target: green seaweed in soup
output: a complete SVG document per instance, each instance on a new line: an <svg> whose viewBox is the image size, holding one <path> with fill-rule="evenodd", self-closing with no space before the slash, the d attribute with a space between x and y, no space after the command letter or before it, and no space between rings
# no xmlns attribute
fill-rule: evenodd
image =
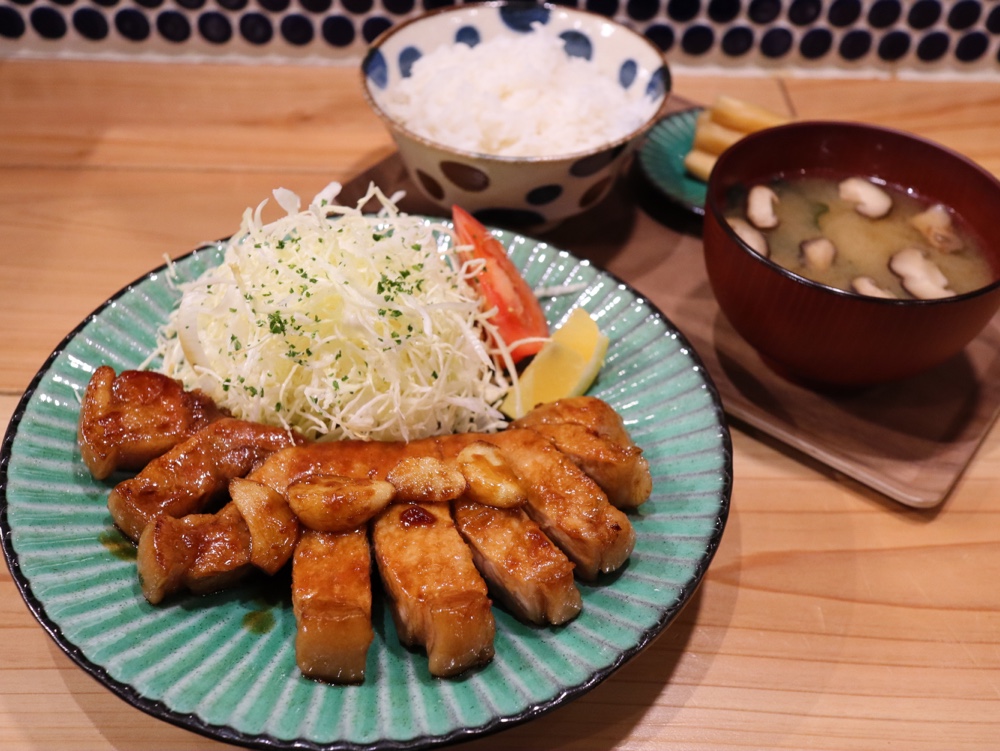
<svg viewBox="0 0 1000 751"><path fill-rule="evenodd" d="M774 262L799 275L830 287L905 299L941 297L973 291L992 282L996 278L975 237L946 206L931 203L904 190L851 177L852 187L865 195L861 197L844 184L849 179L826 176L804 175L771 180L763 186L772 192L749 189L733 202L727 215L735 229L742 219L753 226L748 232L759 232L767 246L763 251ZM934 283L923 280L914 281L913 273L929 275ZM907 269L907 264L920 266L916 273Z"/></svg>

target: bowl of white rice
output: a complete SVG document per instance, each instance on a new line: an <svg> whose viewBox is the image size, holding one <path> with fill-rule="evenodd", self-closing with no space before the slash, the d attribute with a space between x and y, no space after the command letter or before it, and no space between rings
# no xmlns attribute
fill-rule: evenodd
<svg viewBox="0 0 1000 751"><path fill-rule="evenodd" d="M603 15L568 7L523 1L467 3L431 11L390 28L373 42L361 65L365 97L390 131L414 183L428 199L446 208L458 204L488 224L541 232L598 204L610 191L642 135L663 116L672 80L662 51L644 36Z"/></svg>

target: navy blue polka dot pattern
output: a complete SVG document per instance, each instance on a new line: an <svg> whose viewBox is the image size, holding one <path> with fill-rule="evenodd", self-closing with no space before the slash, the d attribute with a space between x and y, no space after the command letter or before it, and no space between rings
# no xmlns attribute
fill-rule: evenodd
<svg viewBox="0 0 1000 751"><path fill-rule="evenodd" d="M76 10L72 15L73 26L81 35L87 39L94 41L98 41L103 39L109 34L109 25L104 15L92 8L83 7Z"/></svg>
<svg viewBox="0 0 1000 751"><path fill-rule="evenodd" d="M500 12L501 20L512 30L525 33L530 32L533 24L547 24L550 14L549 10L543 6L530 5L522 6L503 6Z"/></svg>
<svg viewBox="0 0 1000 751"><path fill-rule="evenodd" d="M615 16L618 12L620 4L618 0L586 0L585 9L592 12L610 17Z"/></svg>
<svg viewBox="0 0 1000 751"><path fill-rule="evenodd" d="M373 0L342 0L343 7L350 12L358 15L362 15L368 13L372 10L374 4Z"/></svg>
<svg viewBox="0 0 1000 751"><path fill-rule="evenodd" d="M325 41L334 48L348 48L355 40L357 36L354 25L351 20L343 16L329 16L323 21L322 30L322 35Z"/></svg>
<svg viewBox="0 0 1000 751"><path fill-rule="evenodd" d="M156 19L156 26L157 30L162 37L170 42L179 43L183 42L190 38L192 32L191 25L186 16L178 12L168 10L159 14Z"/></svg>
<svg viewBox="0 0 1000 751"><path fill-rule="evenodd" d="M852 25L860 18L862 9L860 0L834 0L829 7L828 16L830 23L837 27L847 27Z"/></svg>
<svg viewBox="0 0 1000 751"><path fill-rule="evenodd" d="M911 44L911 40L909 35L902 31L897 30L887 33L880 41L878 47L878 54L881 59L888 61L896 61L906 55L910 48Z"/></svg>
<svg viewBox="0 0 1000 751"><path fill-rule="evenodd" d="M1000 35L1000 4L997 4L991 11L986 21L985 27L988 32L995 35Z"/></svg>
<svg viewBox="0 0 1000 751"><path fill-rule="evenodd" d="M855 29L842 36L840 44L840 52L843 57L848 60L857 60L867 55L871 48L872 42L872 36L869 31L862 29Z"/></svg>
<svg viewBox="0 0 1000 751"><path fill-rule="evenodd" d="M702 55L710 51L715 41L715 34L711 27L706 25L693 25L686 30L682 36L681 45L682 49L687 53L691 55Z"/></svg>
<svg viewBox="0 0 1000 751"><path fill-rule="evenodd" d="M671 90L672 86L672 82L668 67L662 67L653 73L646 88L645 96L655 99L661 97Z"/></svg>
<svg viewBox="0 0 1000 751"><path fill-rule="evenodd" d="M526 201L530 204L540 206L553 202L562 194L563 190L560 185L547 185L530 190L526 197Z"/></svg>
<svg viewBox="0 0 1000 751"><path fill-rule="evenodd" d="M384 56L380 50L375 49L367 55L362 64L362 69L366 77L377 87L384 90L388 84L388 67Z"/></svg>
<svg viewBox="0 0 1000 751"><path fill-rule="evenodd" d="M789 20L794 24L798 26L806 26L815 22L820 16L822 9L822 3L818 0L794 0L789 8L788 15Z"/></svg>
<svg viewBox="0 0 1000 751"><path fill-rule="evenodd" d="M894 24L900 17L902 10L900 0L877 0L871 6L868 13L868 20L872 27L879 29L884 29Z"/></svg>
<svg viewBox="0 0 1000 751"><path fill-rule="evenodd" d="M777 19L781 12L782 8L782 4L780 0L751 0L749 7L748 14L749 18L754 22L760 25L768 24Z"/></svg>
<svg viewBox="0 0 1000 751"><path fill-rule="evenodd" d="M386 18L377 16L373 16L365 20L361 28L361 35L366 42L370 43L382 33L390 28L393 24Z"/></svg>
<svg viewBox="0 0 1000 751"><path fill-rule="evenodd" d="M477 29L473 26L465 26L457 30L455 37L456 43L464 44L471 48L480 43L480 35Z"/></svg>
<svg viewBox="0 0 1000 751"><path fill-rule="evenodd" d="M934 25L941 16L942 12L941 3L936 0L918 0L911 6L908 18L908 23L910 27L916 30L921 30L926 29Z"/></svg>
<svg viewBox="0 0 1000 751"><path fill-rule="evenodd" d="M819 60L825 57L830 51L833 45L833 36L829 29L822 28L817 28L808 30L802 37L800 43L800 53L806 60Z"/></svg>
<svg viewBox="0 0 1000 751"><path fill-rule="evenodd" d="M793 45L793 38L791 32L786 28L774 27L766 31L761 40L761 50L764 55L769 58L776 59L781 58L788 54Z"/></svg>
<svg viewBox="0 0 1000 751"><path fill-rule="evenodd" d="M635 81L638 73L638 65L634 59L627 59L620 66L618 78L619 85L624 89L629 89Z"/></svg>
<svg viewBox="0 0 1000 751"><path fill-rule="evenodd" d="M566 54L571 57L579 58L585 60L591 60L593 55L593 46L588 36L574 30L561 33L560 37L563 41Z"/></svg>
<svg viewBox="0 0 1000 751"><path fill-rule="evenodd" d="M148 38L150 34L150 24L146 16L136 9L130 8L124 8L115 14L114 19L115 26L119 33L125 38L134 42L139 42Z"/></svg>
<svg viewBox="0 0 1000 751"><path fill-rule="evenodd" d="M27 27L23 18L15 9L8 7L0 7L0 38L11 40L16 40L23 36Z"/></svg>
<svg viewBox="0 0 1000 751"><path fill-rule="evenodd" d="M268 16L258 12L252 12L244 15L240 18L239 29L241 37L251 44L256 45L265 45L273 39L274 35L274 28Z"/></svg>
<svg viewBox="0 0 1000 751"><path fill-rule="evenodd" d="M408 46L401 51L398 63L400 72L403 77L410 77L412 72L412 65L423 55L418 48L412 46ZM384 88L384 85L380 87Z"/></svg>
<svg viewBox="0 0 1000 751"><path fill-rule="evenodd" d="M298 0L303 8L304 9L315 14L323 14L330 10L333 4L332 0Z"/></svg>
<svg viewBox="0 0 1000 751"><path fill-rule="evenodd" d="M210 43L222 45L229 41L233 36L232 26L227 16L221 13L214 11L210 11L202 14L198 19L198 29L202 37Z"/></svg>
<svg viewBox="0 0 1000 751"><path fill-rule="evenodd" d="M1000 74L1000 2L996 0L554 0L557 4L571 6L626 22L668 54L668 59L696 66L721 61L838 66L858 70L880 65L896 71L911 66L925 71L941 64L960 70L985 70ZM141 53L146 42L163 41L178 51L231 53L230 45L239 41L241 54L276 53L294 48L319 58L362 57L367 44L395 24L430 10L476 0L0 0L0 38L5 46L0 55L24 48L51 51L54 45L64 45L84 54L112 51L127 55ZM510 27L527 30L535 19L544 21L547 9L534 5L507 13ZM565 39L571 54L587 55L579 39ZM479 42L468 30L457 33L455 39L470 46Z"/></svg>
<svg viewBox="0 0 1000 751"><path fill-rule="evenodd" d="M61 14L54 9L46 7L39 7L32 10L30 14L31 25L41 37L52 40L61 38L67 33L67 25L65 20Z"/></svg>
<svg viewBox="0 0 1000 751"><path fill-rule="evenodd" d="M741 10L741 5L740 0L710 0L708 7L708 15L710 19L718 23L723 24L733 21L737 17Z"/></svg>
<svg viewBox="0 0 1000 751"><path fill-rule="evenodd" d="M415 4L414 0L383 0L384 7L391 13L402 16L407 14L414 10Z"/></svg>
<svg viewBox="0 0 1000 751"><path fill-rule="evenodd" d="M627 16L636 21L648 21L656 17L660 12L660 4L659 0L628 0L626 7Z"/></svg>
<svg viewBox="0 0 1000 751"><path fill-rule="evenodd" d="M917 45L917 55L921 61L932 62L940 59L948 52L950 45L950 40L948 35L941 31L934 31L924 36Z"/></svg>
<svg viewBox="0 0 1000 751"><path fill-rule="evenodd" d="M679 22L685 22L690 21L697 16L701 8L701 4L700 0L668 0L667 7L667 15L673 20Z"/></svg>
<svg viewBox="0 0 1000 751"><path fill-rule="evenodd" d="M663 24L654 24L647 28L645 33L648 38L664 52L668 52L673 46L675 40L675 36L673 30L670 26Z"/></svg>
<svg viewBox="0 0 1000 751"><path fill-rule="evenodd" d="M989 40L987 36L981 32L971 32L959 38L955 51L956 58L963 63L969 63L975 61L984 55L988 48Z"/></svg>
<svg viewBox="0 0 1000 751"><path fill-rule="evenodd" d="M737 26L728 30L725 34L722 41L722 47L724 54L730 57L740 57L746 55L753 47L755 39L753 30L745 26Z"/></svg>
<svg viewBox="0 0 1000 751"><path fill-rule="evenodd" d="M281 22L280 29L282 37L291 44L298 46L304 46L309 44L313 39L315 31L311 20L305 16L300 14L291 14L285 16Z"/></svg>

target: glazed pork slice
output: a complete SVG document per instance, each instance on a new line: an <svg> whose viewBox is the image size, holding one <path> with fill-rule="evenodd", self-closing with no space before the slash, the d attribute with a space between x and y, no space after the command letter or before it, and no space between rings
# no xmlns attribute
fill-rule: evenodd
<svg viewBox="0 0 1000 751"><path fill-rule="evenodd" d="M461 498L452 505L455 524L472 551L475 564L490 586L490 591L520 619L531 623L559 625L573 619L582 609L581 595L574 582L574 566L521 508L497 508Z"/></svg>
<svg viewBox="0 0 1000 751"><path fill-rule="evenodd" d="M317 476L289 484L284 494L289 505L303 525L314 530L324 532L346 532L364 525L392 502L395 496L395 488L388 481L365 478L358 479L340 476Z"/></svg>
<svg viewBox="0 0 1000 751"><path fill-rule="evenodd" d="M433 440L428 439L410 443L351 440L318 442L286 448L273 454L257 469L248 478L264 484L284 494L289 486L323 477L333 477L387 481L388 473L403 460L412 457L438 457L438 449Z"/></svg>
<svg viewBox="0 0 1000 751"><path fill-rule="evenodd" d="M475 567L471 552L454 525L447 504L400 503L391 505L372 523L372 537L376 562L400 640L404 645L424 648L427 653L430 673L438 678L456 675L472 667L487 663L493 658L495 627L487 586Z"/></svg>
<svg viewBox="0 0 1000 751"><path fill-rule="evenodd" d="M581 425L600 437L622 445L634 445L621 417L610 404L596 397L581 396L569 397L538 405L523 417L513 422L512 427L536 428L540 425L549 424L574 424Z"/></svg>
<svg viewBox="0 0 1000 751"><path fill-rule="evenodd" d="M546 437L562 452L570 458L605 491L610 501L619 508L630 509L636 508L648 499L652 490L652 482L648 462L627 431L621 418L609 404L594 397L574 397L539 406L524 417L514 422L511 427L533 429Z"/></svg>
<svg viewBox="0 0 1000 751"><path fill-rule="evenodd" d="M270 575L277 573L290 559L297 545L301 530L300 523L284 496L264 485L242 478L233 478L229 484L230 501L239 511L248 529L251 540L251 564Z"/></svg>
<svg viewBox="0 0 1000 751"><path fill-rule="evenodd" d="M467 500L477 501L482 504L502 509L522 507L527 501L527 496L522 485L505 461L496 446L483 441L477 440L461 449L457 454L455 461L465 478L466 488L463 497Z"/></svg>
<svg viewBox="0 0 1000 751"><path fill-rule="evenodd" d="M78 428L78 442L82 458L95 479L105 479L117 470L137 470L210 423L225 416L212 399L199 390L185 391L180 382L162 374L148 371L127 370L116 376L112 367L104 365L96 369L84 393Z"/></svg>
<svg viewBox="0 0 1000 751"><path fill-rule="evenodd" d="M137 561L138 574L144 597L152 604L158 604L169 595L185 589L201 594L232 586L252 570L251 557L251 533L235 504L228 504L216 514L192 514L182 518L160 517L144 528L138 542Z"/></svg>
<svg viewBox="0 0 1000 751"><path fill-rule="evenodd" d="M576 564L576 576L591 582L600 574L616 570L626 562L635 544L635 531L626 515L611 504L603 491L589 476L542 435L530 429L510 429L499 433L481 437L499 448L504 460L523 485L528 499L525 510L544 532ZM461 448L463 436L449 436L441 442L447 452Z"/></svg>
<svg viewBox="0 0 1000 751"><path fill-rule="evenodd" d="M336 683L363 682L369 647L373 639L372 623L371 556L366 531L363 527L342 533L304 531L294 553L292 571L292 603L297 626L295 646L297 664L303 675Z"/></svg>
<svg viewBox="0 0 1000 751"><path fill-rule="evenodd" d="M282 428L263 425L227 417L213 422L151 462L137 475L116 485L109 495L108 506L115 523L127 536L137 541L145 525L160 516L180 517L204 511L213 500L224 495L230 480L247 474L273 452L296 443L299 439Z"/></svg>

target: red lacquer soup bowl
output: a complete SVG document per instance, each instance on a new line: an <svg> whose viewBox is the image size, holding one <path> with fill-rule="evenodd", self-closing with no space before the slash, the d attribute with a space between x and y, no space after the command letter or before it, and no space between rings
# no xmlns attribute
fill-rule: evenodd
<svg viewBox="0 0 1000 751"><path fill-rule="evenodd" d="M734 328L773 369L795 380L817 385L866 386L905 378L939 365L960 353L988 324L1000 306L1000 181L970 160L939 145L903 132L856 123L805 121L768 129L742 139L719 158L708 183L704 229L705 262L710 283L722 312ZM930 203L944 203L977 240L994 274L992 282L970 292L936 300L885 299L864 296L811 281L765 258L740 239L725 218L734 194L774 178L810 174L856 175L907 191Z"/></svg>

